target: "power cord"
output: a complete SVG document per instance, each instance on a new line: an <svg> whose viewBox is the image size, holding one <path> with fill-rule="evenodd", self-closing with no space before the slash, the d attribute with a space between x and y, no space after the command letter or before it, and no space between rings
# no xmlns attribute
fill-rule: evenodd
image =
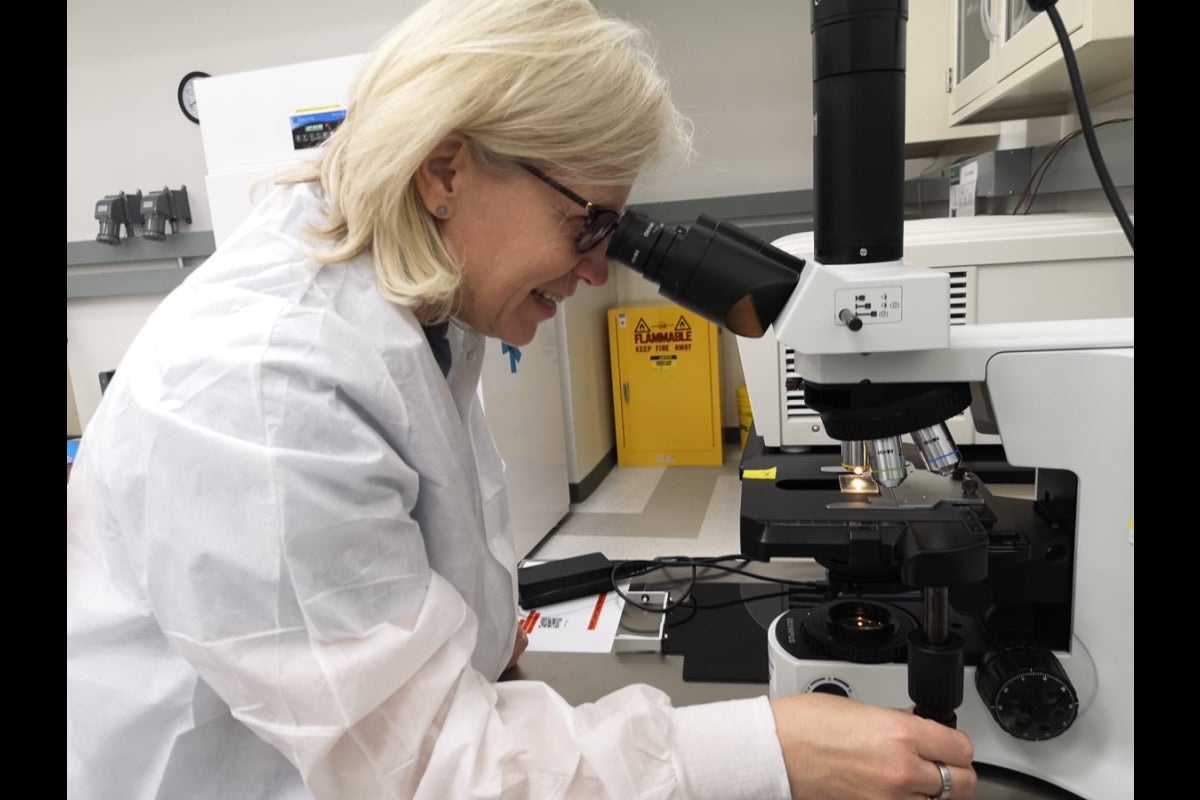
<svg viewBox="0 0 1200 800"><path fill-rule="evenodd" d="M823 594L828 588L826 584L812 581L798 581L762 575L747 570L744 566L749 560L746 556L738 554L711 557L665 556L653 559L620 561L614 562L612 577L613 591L629 605L642 610L659 613L667 613L679 607L698 609L707 607L697 605L691 596L697 582L707 578L699 570L715 570L719 572L736 574L788 588L774 596L791 593L798 590ZM689 569L685 585L678 597L672 597L661 607L649 606L634 599L619 587L620 581L662 570L681 567ZM731 566L723 562L741 562L742 566ZM693 600L690 605L684 605L689 599Z"/></svg>

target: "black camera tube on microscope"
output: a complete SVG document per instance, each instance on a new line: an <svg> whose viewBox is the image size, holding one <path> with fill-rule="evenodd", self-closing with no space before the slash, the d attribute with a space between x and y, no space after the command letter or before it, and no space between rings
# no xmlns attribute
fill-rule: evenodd
<svg viewBox="0 0 1200 800"><path fill-rule="evenodd" d="M825 3L815 0L812 4L813 73L814 259L823 264L873 263L900 260L903 254L904 127L907 0L843 0Z"/></svg>

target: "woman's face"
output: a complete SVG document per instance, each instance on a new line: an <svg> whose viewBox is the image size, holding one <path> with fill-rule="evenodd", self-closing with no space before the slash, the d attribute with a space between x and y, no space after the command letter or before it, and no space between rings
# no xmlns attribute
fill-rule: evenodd
<svg viewBox="0 0 1200 800"><path fill-rule="evenodd" d="M606 238L586 253L578 253L574 242L585 217L584 208L523 169L497 176L475 166L459 171L452 214L440 224L451 250L462 260L464 272L457 317L482 333L514 345L527 345L535 336L537 325L553 317L559 304L574 293L580 281L597 287L607 281ZM591 203L620 210L628 198L630 186L599 186L561 182Z"/></svg>

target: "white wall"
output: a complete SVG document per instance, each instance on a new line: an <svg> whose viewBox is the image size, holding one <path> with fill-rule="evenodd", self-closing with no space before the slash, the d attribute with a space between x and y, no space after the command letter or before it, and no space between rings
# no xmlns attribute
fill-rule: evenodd
<svg viewBox="0 0 1200 800"><path fill-rule="evenodd" d="M653 32L658 46L658 63L671 83L674 100L694 124L695 158L687 167L647 174L631 192L630 203L731 196L812 188L812 77L809 3L792 0L757 0L751 4L714 0L691 0L687 3L658 0L599 0L598 5L643 24ZM738 427L735 387L745 381L735 337L721 329L718 351L722 428ZM616 271L618 300L621 305L669 302L658 294L657 287L630 269Z"/></svg>
<svg viewBox="0 0 1200 800"><path fill-rule="evenodd" d="M311 0L255 0L251 2L208 0L204 3L148 5L125 0L98 3L87 0L67 0L67 242L93 241L98 230L94 215L95 202L115 192L187 187L193 222L179 230L207 231L212 229L204 183L205 166L199 127L182 116L175 97L181 76L196 69L216 75L367 51L385 31L418 5L417 0L347 0L338 4ZM162 296L143 295L68 301L67 305L68 359L80 421L85 427L100 399L97 372L115 368L139 327ZM173 261L120 265L132 269L176 265ZM72 267L77 272L98 267Z"/></svg>
<svg viewBox="0 0 1200 800"><path fill-rule="evenodd" d="M414 0L345 0L336 4L314 0L208 0L202 3L153 5L125 0L97 3L90 0L67 0L67 241L89 240L95 238L94 203L117 190L149 190L186 184L193 213L192 231L211 230L203 184L204 164L199 127L182 117L175 98L181 76L196 69L215 75L362 52L418 3Z"/></svg>
<svg viewBox="0 0 1200 800"><path fill-rule="evenodd" d="M670 81L675 102L694 123L697 158L685 168L645 176L631 193L630 203L737 195L808 188L812 187L811 142L811 41L809 3L795 0L755 0L752 4L716 0L597 0L600 7L643 24L654 34L660 67Z"/></svg>
<svg viewBox="0 0 1200 800"><path fill-rule="evenodd" d="M67 302L67 366L74 392L76 414L80 431L85 428L101 399L99 373L116 369L121 359L148 316L163 298L160 294L78 299Z"/></svg>

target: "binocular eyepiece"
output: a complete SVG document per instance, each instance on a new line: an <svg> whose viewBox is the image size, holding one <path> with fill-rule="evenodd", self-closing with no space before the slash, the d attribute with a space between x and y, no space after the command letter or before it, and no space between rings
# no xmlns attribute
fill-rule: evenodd
<svg viewBox="0 0 1200 800"><path fill-rule="evenodd" d="M740 336L759 339L777 317L792 294L805 262L730 224L702 214L691 227L666 225L636 211L626 210L608 243L607 256L630 267L658 286L663 296Z"/></svg>

